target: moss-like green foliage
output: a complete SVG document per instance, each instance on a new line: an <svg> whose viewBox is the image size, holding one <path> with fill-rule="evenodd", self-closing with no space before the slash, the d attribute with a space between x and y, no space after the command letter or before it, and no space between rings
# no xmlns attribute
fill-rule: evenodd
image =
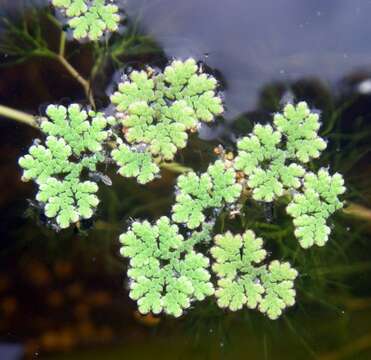
<svg viewBox="0 0 371 360"><path fill-rule="evenodd" d="M252 134L241 139L238 143L238 155L235 160L235 169L243 171L248 178L246 183L253 191L253 199L269 202L282 195L285 190L298 189L301 185L301 179L305 173L305 169L299 163L305 163L313 158L317 158L322 150L326 148L326 143L317 134L320 125L318 115L310 112L305 102L301 102L296 106L289 104L284 108L283 114L276 114L274 118L274 128L269 125L263 126L259 124L254 127Z"/></svg>
<svg viewBox="0 0 371 360"><path fill-rule="evenodd" d="M278 113L274 117L274 122L276 129L284 135L286 140L286 150L289 154L289 157L297 158L300 162L307 163L310 159L319 157L321 152L326 148L326 142L318 136L318 131L320 127L319 119L319 115L315 113L311 113L306 102L301 102L296 105L288 104L284 109L283 114Z"/></svg>
<svg viewBox="0 0 371 360"><path fill-rule="evenodd" d="M295 303L295 291L293 288L293 282L297 275L297 271L291 268L290 264L276 261L271 262L268 266L260 264L266 257L267 253L262 247L263 243L262 239L257 237L250 229L241 235L234 235L229 232L222 235L215 236L215 244L211 249L211 253L216 262L211 266L218 278L218 286L215 292L218 305L223 308L228 308L233 311L241 309L245 306L252 309L257 308L262 312L267 314L270 319L277 319L286 307L291 306Z"/></svg>
<svg viewBox="0 0 371 360"><path fill-rule="evenodd" d="M69 26L72 28L74 38L79 39L87 38L94 41L99 39L103 35L109 32L113 32L117 30L120 21L119 10L113 1L107 0L51 0L51 2L55 7L63 12L67 18Z"/></svg>
<svg viewBox="0 0 371 360"><path fill-rule="evenodd" d="M74 103L68 107L50 105L45 112L49 118L42 121L41 128L48 136L45 141L45 145L37 144L30 147L29 153L19 159L19 164L24 170L22 179L26 181L33 180L38 184L39 190L36 198L44 208L45 214L48 218L55 218L56 222L61 228L65 228L81 219L86 219L91 217L99 201L96 195L98 188L96 183L82 180L83 169L93 172L97 170L97 164L103 161L102 144L108 135L106 128L108 120L101 113L87 112Z"/></svg>
<svg viewBox="0 0 371 360"><path fill-rule="evenodd" d="M189 59L185 61L174 61L161 73L155 73L151 68L146 71L134 71L123 77L123 81L118 85L118 89L111 97L111 102L116 106L117 118L122 118L121 122L126 141L133 145L147 144L149 150L153 156L160 160L169 160L173 159L177 150L186 147L188 136L187 131L196 129L200 121L210 122L217 115L221 114L223 109L220 97L216 93L217 82L212 76L202 74L194 59Z"/></svg>
<svg viewBox="0 0 371 360"><path fill-rule="evenodd" d="M196 229L205 219L205 210L212 208L220 208L227 204L235 202L240 197L242 186L236 182L236 173L232 167L228 168L226 163L218 159L214 164L209 166L207 172L199 176L193 172L183 175L178 178L177 187L176 203L173 207L173 212L172 219L178 223L184 223L190 229Z"/></svg>
<svg viewBox="0 0 371 360"><path fill-rule="evenodd" d="M108 135L107 126L107 120L102 113L95 113L93 110L88 112L84 110L77 104L73 104L68 107L51 105L47 107L46 113L49 119L46 120L41 123L41 129L45 134L63 138L70 147L75 155L80 156L82 152L89 151L93 153L101 151L103 141L107 139Z"/></svg>
<svg viewBox="0 0 371 360"><path fill-rule="evenodd" d="M159 171L159 168L157 164L153 162L153 159L151 155L147 150L147 148L140 148L130 147L125 144L121 144L120 146L112 151L111 155L113 159L119 166L119 172L122 176L127 177L133 177L137 178L138 183L145 184L153 180L156 175Z"/></svg>
<svg viewBox="0 0 371 360"><path fill-rule="evenodd" d="M162 217L153 225L146 221L133 223L130 230L119 237L122 244L121 255L131 258L128 273L130 280L130 297L138 302L139 311L144 314L150 312L157 314L163 311L177 317L181 315L184 310L190 307L192 300L202 300L207 296L212 295L214 290L210 280L210 275L208 270L209 260L201 254L194 251L192 246L184 240L177 226L171 223L167 217ZM192 239L193 243L202 240L203 235Z"/></svg>
<svg viewBox="0 0 371 360"><path fill-rule="evenodd" d="M305 175L304 182L303 193L296 193L287 208L287 212L294 218L294 223L296 227L295 234L298 238L303 248L308 248L315 244L319 246L323 246L327 242L330 231L330 227L326 225L328 217L343 206L342 202L337 197L345 192L344 182L341 174L329 175L328 170L322 169L317 174L309 173Z"/></svg>

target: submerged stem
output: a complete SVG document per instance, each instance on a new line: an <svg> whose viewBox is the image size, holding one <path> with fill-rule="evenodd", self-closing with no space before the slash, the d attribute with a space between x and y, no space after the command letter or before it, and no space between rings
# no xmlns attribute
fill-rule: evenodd
<svg viewBox="0 0 371 360"><path fill-rule="evenodd" d="M184 166L176 162L162 162L158 165L162 168L176 173L186 173L193 170L191 168Z"/></svg>
<svg viewBox="0 0 371 360"><path fill-rule="evenodd" d="M36 117L33 116L24 112L10 108L6 106L0 105L0 116L4 116L5 117L19 122L24 123L35 128L39 128L36 118Z"/></svg>
<svg viewBox="0 0 371 360"><path fill-rule="evenodd" d="M90 103L93 107L95 110L95 103L91 90L90 82L83 77L81 75L66 59L65 57L60 54L59 54L54 57L59 61L59 62L71 75L74 78L81 84L88 99Z"/></svg>

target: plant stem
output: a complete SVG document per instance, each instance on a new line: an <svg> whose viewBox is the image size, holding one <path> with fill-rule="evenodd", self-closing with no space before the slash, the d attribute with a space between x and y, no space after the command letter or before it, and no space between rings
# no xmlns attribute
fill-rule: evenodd
<svg viewBox="0 0 371 360"><path fill-rule="evenodd" d="M35 128L39 128L38 124L35 117L31 115L18 110L13 109L2 105L0 105L0 115L19 122L24 123L30 126Z"/></svg>
<svg viewBox="0 0 371 360"><path fill-rule="evenodd" d="M93 107L95 110L95 103L91 90L90 82L80 75L80 73L67 61L65 57L59 54L57 55L56 53L55 58L71 75L74 78L81 84L90 103Z"/></svg>
<svg viewBox="0 0 371 360"><path fill-rule="evenodd" d="M191 168L184 166L176 162L163 162L159 164L160 167L173 172L178 173L182 173L180 174L186 173L192 170Z"/></svg>
<svg viewBox="0 0 371 360"><path fill-rule="evenodd" d="M60 41L59 52L59 56L64 57L65 53L66 41L66 35L64 31L61 31Z"/></svg>

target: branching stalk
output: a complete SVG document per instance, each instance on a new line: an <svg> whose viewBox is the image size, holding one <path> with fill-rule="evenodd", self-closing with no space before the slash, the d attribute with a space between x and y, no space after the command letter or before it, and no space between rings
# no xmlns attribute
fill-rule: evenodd
<svg viewBox="0 0 371 360"><path fill-rule="evenodd" d="M10 119L23 123L35 128L38 128L38 123L35 117L31 115L21 111L10 108L6 106L0 105L0 116L3 116Z"/></svg>

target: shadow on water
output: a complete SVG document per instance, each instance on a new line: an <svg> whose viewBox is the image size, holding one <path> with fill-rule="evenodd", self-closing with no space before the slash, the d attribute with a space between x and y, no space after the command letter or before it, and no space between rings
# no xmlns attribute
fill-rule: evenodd
<svg viewBox="0 0 371 360"><path fill-rule="evenodd" d="M369 242L371 227L369 215L362 213L361 220L342 213L334 217L332 224L333 235L327 246L306 251L300 250L294 237L291 221L284 212L284 202L276 204L270 223L253 201L243 209L243 214L262 237L275 258L290 259L301 274L297 282L297 305L287 311L281 320L271 321L252 311L227 312L219 310L211 300L197 305L179 319L139 315L127 292L126 264L118 254L117 236L133 218L156 218L169 213L173 199L174 175L169 173L145 187L110 174L114 186L100 190L101 205L95 222L84 224L81 230L72 229L56 233L42 225L43 219L25 199L34 197L34 186L21 183L17 159L39 133L1 118L0 236L0 337L2 341L22 344L28 358L59 359L204 359L326 359L371 359L371 246ZM130 0L121 2L128 15L123 33L96 47L86 44L68 43L71 63L86 76L94 70L93 84L100 106L106 106L111 77L125 67L140 67L147 63L162 66L171 58L193 57L204 62L223 83L226 108L225 120L201 130L202 141L195 135L177 160L197 169L204 169L214 157L213 148L221 142L228 149L257 122L267 123L286 100L305 100L322 114L321 133L329 140L328 148L321 159L311 164L315 168L330 165L332 170L344 174L348 190L346 197L348 204L358 204L360 213L371 206L370 166L371 130L371 45L369 41L371 2L339 0L301 2L285 1L211 1ZM2 56L0 72L0 103L37 114L50 102L64 103L82 101L85 95L80 87L52 61L31 57L21 64L12 64L12 59ZM29 12L27 20L35 28L40 25L50 46L58 46L58 33L42 14ZM22 2L0 1L1 13L17 17ZM232 221L229 229L237 229L237 225ZM2 27L0 37L8 36ZM95 59L99 59L99 67L95 69Z"/></svg>

